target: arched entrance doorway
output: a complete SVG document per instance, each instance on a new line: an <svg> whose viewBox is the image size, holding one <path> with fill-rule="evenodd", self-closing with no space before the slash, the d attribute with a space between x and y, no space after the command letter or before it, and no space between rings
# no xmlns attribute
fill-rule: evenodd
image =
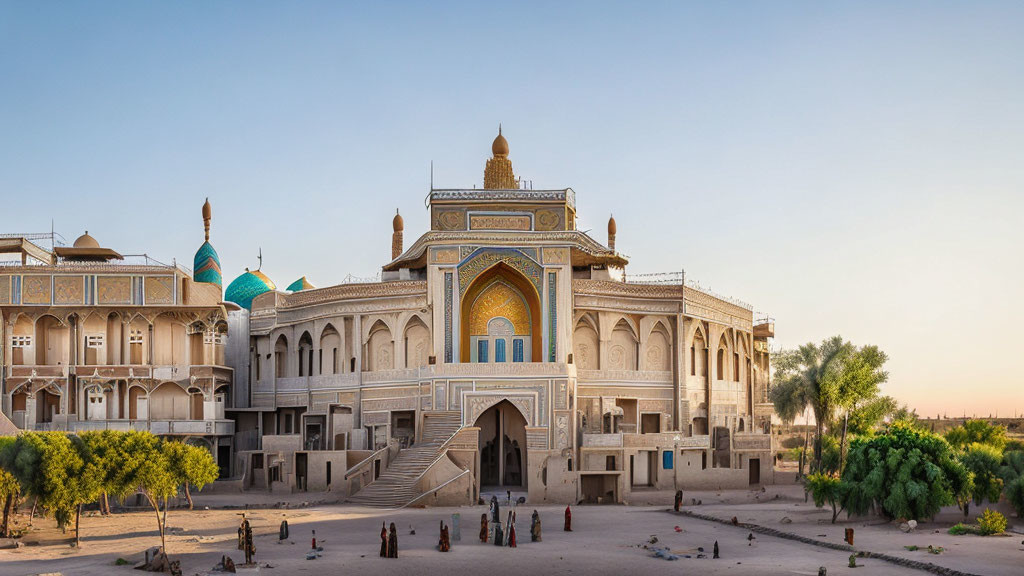
<svg viewBox="0 0 1024 576"><path fill-rule="evenodd" d="M521 412L507 400L503 400L484 411L473 425L479 428L480 480L481 487L527 488L526 474L527 459L526 438L526 420Z"/></svg>
<svg viewBox="0 0 1024 576"><path fill-rule="evenodd" d="M524 275L501 261L482 273L474 279L462 297L460 335L462 362L500 363L505 362L538 362L543 361L539 331L541 325L540 314L541 309L539 295L536 288Z"/></svg>

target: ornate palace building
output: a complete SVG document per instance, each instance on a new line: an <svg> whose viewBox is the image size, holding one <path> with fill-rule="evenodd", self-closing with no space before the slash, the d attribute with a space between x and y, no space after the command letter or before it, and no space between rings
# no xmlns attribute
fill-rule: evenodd
<svg viewBox="0 0 1024 576"><path fill-rule="evenodd" d="M576 229L577 199L573 189L525 190L514 175L507 140L499 133L485 168L483 189L431 189L429 200L431 228L405 249L402 216L394 216L391 261L383 266L381 281L314 288L303 277L282 293L261 271L247 272L230 284L224 297L239 306L227 315L231 342L249 342L226 360L235 370L238 467L242 488L342 491L353 501L382 506L475 503L481 493L497 487L525 493L529 502L627 502L635 489L742 487L772 482L771 406L767 400L771 322L756 322L751 307L683 282L682 275L627 277L627 259L616 248L616 223L609 219L606 243ZM13 334L40 334L40 320L56 303L56 295L40 297L50 307L6 317ZM112 338L121 338L135 318L150 336L165 309L143 310L116 317ZM221 318L212 301L199 317L182 322L181 337L201 333L187 328L201 320L204 334ZM25 366L10 375L37 395L47 384ZM61 384L84 372L95 380L101 368L75 369L72 374L37 357ZM56 417L37 402L28 412L37 420ZM51 322L67 324L66 312ZM206 389L182 387L188 395Z"/></svg>
<svg viewBox="0 0 1024 576"><path fill-rule="evenodd" d="M209 241L210 203L203 207L207 239L196 255L195 277L181 266L161 264L145 256L122 256L85 232L71 247L58 246L52 235L0 235L0 253L16 259L0 262L0 357L3 413L20 429L74 431L104 429L136 429L188 440L208 447L217 458L223 476L229 476L235 424L224 413L232 402L232 370L224 364L228 313L222 301L220 263ZM54 244L52 250L41 247L37 241L44 236Z"/></svg>

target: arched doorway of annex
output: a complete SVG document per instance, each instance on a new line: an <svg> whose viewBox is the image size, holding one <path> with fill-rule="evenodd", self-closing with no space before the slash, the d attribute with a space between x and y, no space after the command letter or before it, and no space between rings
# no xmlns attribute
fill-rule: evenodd
<svg viewBox="0 0 1024 576"><path fill-rule="evenodd" d="M522 273L500 261L476 277L461 298L460 315L460 356L463 362L543 362L541 335L541 312L540 297L535 286Z"/></svg>
<svg viewBox="0 0 1024 576"><path fill-rule="evenodd" d="M522 412L507 400L501 400L479 416L473 426L479 428L478 441L478 449L480 456L480 480L481 494L496 486L505 489L516 488L525 490L527 486L527 461L526 429L527 422Z"/></svg>

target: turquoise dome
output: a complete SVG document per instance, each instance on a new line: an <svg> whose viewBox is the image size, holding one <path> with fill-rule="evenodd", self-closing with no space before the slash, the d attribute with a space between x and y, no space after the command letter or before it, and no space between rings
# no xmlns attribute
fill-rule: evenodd
<svg viewBox="0 0 1024 576"><path fill-rule="evenodd" d="M211 244L207 240L195 254L193 268L194 272L193 279L197 282L210 283L222 286L222 277L221 266L218 254Z"/></svg>
<svg viewBox="0 0 1024 576"><path fill-rule="evenodd" d="M315 287L303 276L288 286L286 290L290 292L297 292L305 290L314 289Z"/></svg>
<svg viewBox="0 0 1024 576"><path fill-rule="evenodd" d="M259 295L270 291L277 290L275 284L259 270L253 271L247 271L230 283L225 292L225 300L232 302L246 309L251 309L252 300Z"/></svg>

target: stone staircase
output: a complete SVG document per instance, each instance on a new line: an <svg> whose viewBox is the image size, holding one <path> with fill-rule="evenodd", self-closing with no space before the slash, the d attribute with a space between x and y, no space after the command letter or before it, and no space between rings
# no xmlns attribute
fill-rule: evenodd
<svg viewBox="0 0 1024 576"><path fill-rule="evenodd" d="M402 508L421 495L416 486L416 480L442 453L442 446L450 440L461 428L461 415L458 411L428 412L424 419L421 440L409 448L403 449L381 474L378 479L348 498L348 502L378 508Z"/></svg>

